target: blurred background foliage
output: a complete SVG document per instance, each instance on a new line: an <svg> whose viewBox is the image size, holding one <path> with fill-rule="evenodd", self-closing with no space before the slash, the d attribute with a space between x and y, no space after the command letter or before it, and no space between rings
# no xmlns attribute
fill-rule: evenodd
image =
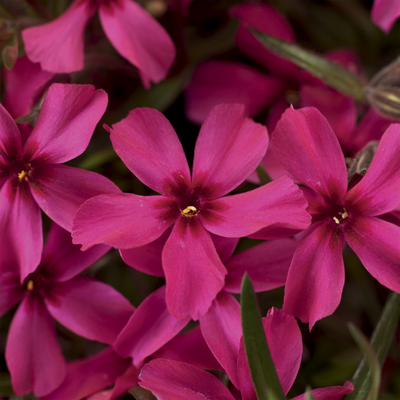
<svg viewBox="0 0 400 400"><path fill-rule="evenodd" d="M147 90L142 87L136 68L120 57L104 35L97 14L91 20L85 32L85 69L68 75L57 75L54 80L66 83L91 84L106 91L109 97L109 106L97 128L87 150L79 157L69 162L69 165L98 172L113 180L123 191L144 195L154 194L133 175L116 155L102 124L112 125L125 117L131 109L138 107L153 107L164 113L175 129L183 145L190 164L193 158L193 151L199 128L185 117L185 89L197 64L210 59L237 61L259 68L255 63L248 59L235 48L235 33L238 23L229 17L227 10L242 0L192 0L186 15L177 7L170 7L167 0L140 0L139 3L155 16L171 35L178 49L177 59L167 79ZM347 246L344 250L346 273L346 281L340 306L333 315L318 321L310 333L306 324L299 323L303 335L304 349L302 366L288 397L293 397L304 392L306 386L317 387L340 385L351 378L361 358L361 353L350 334L346 323L353 322L368 338L376 324L389 291L369 275L353 252ZM400 25L399 20L387 36L370 21L371 0L268 0L267 2L284 14L294 29L299 44L318 53L348 46L358 54L367 80L398 56L400 47ZM9 45L14 38L18 41L20 57L24 54L20 31L28 26L49 21L61 14L71 4L70 0L0 0L0 46ZM113 286L137 306L152 292L163 284L163 279L149 276L134 270L123 263L117 250L112 250L85 272ZM380 400L400 400L400 333L398 329L395 338L383 367ZM104 345L81 338L57 323L58 336L67 360L78 359L98 352ZM15 308L0 319L0 395L6 398L15 399L4 359L4 351L7 332ZM262 316L272 306L282 308L284 289L257 294ZM241 240L237 252L253 246L257 241L245 238ZM261 111L255 119L264 124L269 109ZM246 183L236 191L245 191L255 186ZM1 95L5 92L2 66ZM47 230L51 221L43 214Z"/></svg>

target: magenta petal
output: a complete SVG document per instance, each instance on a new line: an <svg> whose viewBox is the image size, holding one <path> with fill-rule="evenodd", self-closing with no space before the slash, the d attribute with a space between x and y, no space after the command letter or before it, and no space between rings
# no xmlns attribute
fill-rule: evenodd
<svg viewBox="0 0 400 400"><path fill-rule="evenodd" d="M297 317L303 322L309 322L310 330L316 321L333 313L339 305L344 284L344 267L342 253L344 238L339 227L334 226L332 221L319 224L307 238L302 241L295 252L289 271L286 284L283 311Z"/></svg>
<svg viewBox="0 0 400 400"><path fill-rule="evenodd" d="M8 239L0 241L3 246L7 243L11 243L14 249L20 270L20 276L21 282L32 272L36 269L40 262L43 245L42 220L39 208L31 194L28 185L23 182L16 188L14 180L10 180L0 189L0 238L5 237ZM2 252L7 250L2 248Z"/></svg>
<svg viewBox="0 0 400 400"><path fill-rule="evenodd" d="M269 139L267 130L264 126L244 117L244 106L237 104L220 104L213 109L202 126L196 143L193 166L193 187L204 188L204 193L200 192L203 199L214 199L223 196L241 184L255 169L265 154L267 149Z"/></svg>
<svg viewBox="0 0 400 400"><path fill-rule="evenodd" d="M231 295L224 291L221 291L206 314L200 318L200 325L204 338L214 355L226 372L234 385L239 388L237 365L237 361L240 341L242 334L240 306L237 300Z"/></svg>
<svg viewBox="0 0 400 400"><path fill-rule="evenodd" d="M172 338L178 334L186 325L190 320L190 316L180 320L175 319L168 311L165 300L165 285L151 294L142 302L116 340L114 344L115 350L123 357L132 357L134 365L139 366L144 359L159 349Z"/></svg>
<svg viewBox="0 0 400 400"><path fill-rule="evenodd" d="M318 110L312 107L308 107L297 110L290 108L284 112L272 136L271 142L276 158L295 179L318 193L325 198L337 203L341 201L347 190L347 171L344 157L338 141L328 122Z"/></svg>
<svg viewBox="0 0 400 400"><path fill-rule="evenodd" d="M121 249L120 252L123 261L130 266L144 273L155 276L164 277L164 271L162 265L162 251L167 240L171 232L171 229L167 229L158 239L144 246L128 249Z"/></svg>
<svg viewBox="0 0 400 400"><path fill-rule="evenodd" d="M80 207L74 220L72 237L75 244L83 244L82 250L85 250L95 244L103 243L121 249L143 246L157 239L167 228L173 224L179 213L175 200L159 196L148 196L144 197L131 194L122 193L120 194L100 195L88 200Z"/></svg>
<svg viewBox="0 0 400 400"><path fill-rule="evenodd" d="M281 80L266 75L253 68L241 63L212 60L199 65L194 72L192 79L186 91L186 113L189 119L195 123L201 124L204 121L215 105L225 103L239 103L244 104L246 109L245 116L254 117L262 108L267 107L272 104L283 90L284 84Z"/></svg>
<svg viewBox="0 0 400 400"><path fill-rule="evenodd" d="M316 400L342 400L343 396L353 391L354 387L350 381L346 381L343 386L337 386L310 390L312 395ZM302 394L291 399L292 400L306 400L306 394Z"/></svg>
<svg viewBox="0 0 400 400"><path fill-rule="evenodd" d="M236 293L241 293L241 285L244 273L247 272L252 282L256 292L267 291L284 285L285 284L289 268L294 252L298 245L298 241L291 239L282 239L262 243L235 255L228 260L225 264L229 274L226 276L224 289L229 292Z"/></svg>
<svg viewBox="0 0 400 400"><path fill-rule="evenodd" d="M300 94L302 107L308 107L312 106L317 108L324 116L327 120L343 148L347 150L349 148L349 144L353 139L354 132L356 125L357 113L356 104L353 99L338 92L327 86L316 86L304 85L301 89Z"/></svg>
<svg viewBox="0 0 400 400"><path fill-rule="evenodd" d="M1 270L0 275L0 317L2 316L10 309L15 305L22 300L25 294L25 288L21 286L19 276L19 274ZM2 267L1 262L0 267Z"/></svg>
<svg viewBox="0 0 400 400"><path fill-rule="evenodd" d="M24 148L24 158L31 160L33 164L46 163L62 163L70 160L81 154L87 147L97 124L104 113L108 102L108 97L105 91L101 89L97 90L91 85L71 85L55 83L51 85L47 93L38 118L31 134L26 141Z"/></svg>
<svg viewBox="0 0 400 400"><path fill-rule="evenodd" d="M33 391L36 396L40 397L49 393L58 387L65 377L66 366L56 336L53 321L46 308L42 299L33 295L28 295L20 305L15 315L11 324L8 336L5 355L8 367L10 371L13 387L16 394L21 395L27 394Z"/></svg>
<svg viewBox="0 0 400 400"><path fill-rule="evenodd" d="M47 71L43 71L38 64L33 63L25 56L21 56L17 61L12 70L5 69L4 72L6 84L6 91L4 101L5 106L10 113L15 118L19 118L27 114L42 93L46 86L52 78L53 74Z"/></svg>
<svg viewBox="0 0 400 400"><path fill-rule="evenodd" d="M400 3L396 0L375 0L371 12L371 18L373 22L383 30L386 34L390 31L396 20L400 15Z"/></svg>
<svg viewBox="0 0 400 400"><path fill-rule="evenodd" d="M258 62L270 71L275 75L292 81L297 79L298 72L298 68L293 64L277 56L265 48L244 26L249 26L266 33L291 42L295 42L295 36L291 27L284 17L271 6L264 3L245 3L233 7L230 11L230 15L235 18L238 18L243 25L239 27L236 37L236 43L238 48L245 54Z"/></svg>
<svg viewBox="0 0 400 400"><path fill-rule="evenodd" d="M235 195L229 196L216 200L205 202L199 216L205 228L216 235L228 237L238 237L247 236L256 232L265 227L272 226L289 230L299 230L306 229L310 223L310 216L306 211L307 203L300 189L293 182L289 177L283 177L266 185L251 191ZM289 236L294 233L290 233L286 236Z"/></svg>
<svg viewBox="0 0 400 400"><path fill-rule="evenodd" d="M370 274L378 280L381 284L394 291L400 293L400 227L377 218L372 217L354 216L351 222L344 231L345 240L354 251Z"/></svg>
<svg viewBox="0 0 400 400"><path fill-rule="evenodd" d="M48 279L54 281L64 281L69 280L90 266L108 251L110 247L103 245L97 245L84 252L80 251L80 246L72 244L71 234L54 223L53 223L50 229L43 252L41 263L45 270L45 274Z"/></svg>
<svg viewBox="0 0 400 400"><path fill-rule="evenodd" d="M286 395L292 386L300 367L303 349L302 336L295 318L276 308L271 308L266 317L262 319L264 329L266 333L268 343L272 358L277 371L282 388Z"/></svg>
<svg viewBox="0 0 400 400"><path fill-rule="evenodd" d="M6 162L11 162L17 160L21 158L22 143L21 134L14 120L6 109L0 104L0 161L1 163Z"/></svg>
<svg viewBox="0 0 400 400"><path fill-rule="evenodd" d="M159 193L175 197L177 189L183 191L190 186L190 171L183 148L171 124L161 113L154 109L144 108L138 108L130 112L128 117L113 125L113 129L106 127L109 132L114 149L124 163L143 183Z"/></svg>
<svg viewBox="0 0 400 400"><path fill-rule="evenodd" d="M121 0L117 2L111 2L100 5L99 14L101 23L108 38L119 53L131 63L137 67L144 86L149 89L150 81L157 83L165 78L175 59L176 51L174 43L164 28L140 6L136 2L128 0Z"/></svg>
<svg viewBox="0 0 400 400"><path fill-rule="evenodd" d="M159 398L165 400L202 400L207 399L230 400L235 400L232 395L223 383L210 373L201 370L191 365L171 360L157 359L150 362L144 366L139 377L142 381L138 384L145 389L149 390Z"/></svg>
<svg viewBox="0 0 400 400"><path fill-rule="evenodd" d="M391 124L382 137L372 162L367 172L360 182L349 191L344 202L350 206L355 208L357 213L370 216L380 215L390 211L397 207L400 203L400 124Z"/></svg>
<svg viewBox="0 0 400 400"><path fill-rule="evenodd" d="M120 332L126 324L134 311L134 307L118 292L110 286L86 276L78 276L69 281L57 283L53 283L46 293L45 298L48 309L52 316L68 328L77 334L92 340L96 340L105 343L112 344Z"/></svg>
<svg viewBox="0 0 400 400"><path fill-rule="evenodd" d="M219 236L212 234L211 233L211 237L215 246L217 252L221 260L224 264L232 255L237 246L238 242L239 242L239 238L228 238Z"/></svg>
<svg viewBox="0 0 400 400"><path fill-rule="evenodd" d="M109 386L114 383L117 378L127 369L130 363L130 359L123 359L111 348L107 348L101 352L88 358L71 362L67 364L67 371L65 379L57 389L48 395L41 398L41 400L59 400L63 399L74 400L79 400L89 395Z"/></svg>
<svg viewBox="0 0 400 400"><path fill-rule="evenodd" d="M282 311L272 307L268 312L267 316L262 319L263 326L266 336L271 355L284 393L288 393L296 377L300 367L303 349L302 338L300 330L294 317L287 315ZM238 366L238 372L240 383L240 389L244 400L249 400L255 397L255 392L252 384L244 347L243 340L241 340L239 353Z"/></svg>
<svg viewBox="0 0 400 400"><path fill-rule="evenodd" d="M218 293L223 287L226 270L217 253L209 233L204 228L201 223L196 217L191 218L179 217L164 248L162 259L166 280L167 289L166 294L168 309L174 317L181 319L189 315L196 321L206 313L212 302Z"/></svg>
<svg viewBox="0 0 400 400"><path fill-rule="evenodd" d="M120 396L124 395L131 388L138 385L138 377L141 370L131 365L126 370L123 374L117 377L114 387L110 390L106 390L101 392L96 393L86 398L86 400L112 400L120 398Z"/></svg>
<svg viewBox="0 0 400 400"><path fill-rule="evenodd" d="M87 23L95 11L88 1L76 0L60 17L46 24L32 27L23 30L22 35L27 55L32 62L41 62L42 69L55 73L67 73L83 69L84 43L84 31Z"/></svg>
<svg viewBox="0 0 400 400"><path fill-rule="evenodd" d="M359 122L353 134L352 143L352 148L351 150L353 155L364 148L366 144L373 140L380 140L382 136L386 130L390 125L392 121L384 117L371 107L366 112L362 118Z"/></svg>
<svg viewBox="0 0 400 400"><path fill-rule="evenodd" d="M211 352L202 335L199 324L196 327L185 333L175 336L159 350L153 354L153 358L163 358L187 363L202 369L208 369L223 370L223 369Z"/></svg>
<svg viewBox="0 0 400 400"><path fill-rule="evenodd" d="M54 164L44 164L39 166L32 171L32 178L36 181L31 186L32 194L39 205L46 214L54 221L68 231L72 231L72 223L78 209L87 199L101 194L112 193L121 193L120 189L111 181L103 176L94 172L84 170L67 166Z"/></svg>
<svg viewBox="0 0 400 400"><path fill-rule="evenodd" d="M101 194L121 192L115 184L103 176L94 172L84 170L63 165L51 164L44 164L34 169L32 173L32 177L35 181L35 185L31 185L32 194L35 199L43 211L54 221L68 231L72 231L72 222L79 207L88 199Z"/></svg>

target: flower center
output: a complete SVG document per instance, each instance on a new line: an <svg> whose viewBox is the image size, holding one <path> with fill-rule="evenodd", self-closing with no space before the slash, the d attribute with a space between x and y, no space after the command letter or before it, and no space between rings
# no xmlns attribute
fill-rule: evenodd
<svg viewBox="0 0 400 400"><path fill-rule="evenodd" d="M342 211L338 211L332 218L336 224L341 224L343 221L344 220L349 217L348 211L347 211L345 207L342 207Z"/></svg>
<svg viewBox="0 0 400 400"><path fill-rule="evenodd" d="M185 194L181 197L181 198L179 202L179 208L182 216L189 218L196 216L200 211L201 205L200 201L197 195L194 194L190 192Z"/></svg>
<svg viewBox="0 0 400 400"><path fill-rule="evenodd" d="M29 163L25 163L21 161L17 160L10 165L9 169L10 177L13 178L13 177L18 178L19 182L28 181L32 173L31 164Z"/></svg>
<svg viewBox="0 0 400 400"><path fill-rule="evenodd" d="M199 210L195 207L193 206L189 206L182 210L181 209L181 214L186 217L192 217L198 214Z"/></svg>
<svg viewBox="0 0 400 400"><path fill-rule="evenodd" d="M33 292L33 291L37 292L42 288L45 286L46 279L44 275L43 275L39 272L36 271L28 275L24 282L24 285L28 291Z"/></svg>

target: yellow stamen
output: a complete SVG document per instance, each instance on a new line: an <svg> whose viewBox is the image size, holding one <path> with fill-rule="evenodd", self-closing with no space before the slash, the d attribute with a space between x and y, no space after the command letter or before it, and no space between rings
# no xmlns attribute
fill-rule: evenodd
<svg viewBox="0 0 400 400"><path fill-rule="evenodd" d="M32 291L34 287L34 284L32 280L29 280L27 284L27 289L30 291Z"/></svg>
<svg viewBox="0 0 400 400"><path fill-rule="evenodd" d="M22 172L18 173L18 177L21 182L22 180L27 174L25 170L22 170Z"/></svg>
<svg viewBox="0 0 400 400"><path fill-rule="evenodd" d="M349 215L346 209L346 208L343 207L344 212L342 213L339 212L340 216L341 214L342 219L344 219L348 217Z"/></svg>
<svg viewBox="0 0 400 400"><path fill-rule="evenodd" d="M337 217L333 217L333 219L336 224L340 224L340 222L338 218Z"/></svg>
<svg viewBox="0 0 400 400"><path fill-rule="evenodd" d="M196 213L197 211L196 207L192 206L189 206L185 208L182 212L184 214Z"/></svg>

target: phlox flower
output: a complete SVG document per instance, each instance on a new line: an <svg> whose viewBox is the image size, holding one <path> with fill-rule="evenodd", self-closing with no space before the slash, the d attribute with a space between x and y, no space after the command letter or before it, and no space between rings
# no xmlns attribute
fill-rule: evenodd
<svg viewBox="0 0 400 400"><path fill-rule="evenodd" d="M197 66L186 92L186 115L192 121L199 124L204 121L209 112L218 103L243 103L246 107L246 116L254 117L262 108L273 106L280 110L289 106L284 98L286 91L292 86L296 87L304 77L299 68L290 62L278 57L268 50L245 28L244 23L269 34L291 42L295 42L295 35L288 21L270 5L265 3L245 3L234 6L230 10L231 17L238 18L241 22L236 35L236 45L241 52L261 65L270 75L242 63L236 62L216 60L207 61Z"/></svg>
<svg viewBox="0 0 400 400"><path fill-rule="evenodd" d="M240 318L240 307L238 301L229 293L240 293L242 279L245 272L250 276L257 292L270 290L284 285L292 256L297 246L298 241L291 239L283 239L265 242L232 256L238 240L211 235L215 247L220 258L227 270L224 287L217 295L213 301L211 306L199 320L201 331L210 349L221 365L227 372L235 386L239 385L236 371L239 342L242 334ZM177 320L168 311L165 299L165 286L157 291L157 298L154 293L147 298L133 315L114 343L114 348L122 356L131 356L134 364L138 365L162 343L172 337L188 323L190 319ZM167 231L157 240L145 246L131 249L120 250L122 258L129 265L146 273L158 276L164 276L161 262L162 250L171 232ZM138 310L152 299L154 305ZM150 338L145 334L144 329L154 334Z"/></svg>
<svg viewBox="0 0 400 400"><path fill-rule="evenodd" d="M215 108L201 127L195 149L192 178L183 149L173 128L162 114L153 109L138 109L131 111L127 118L109 128L114 149L129 169L145 184L162 195L144 197L131 194L101 195L89 200L80 208L74 221L73 238L75 243L83 244L83 251L96 243L104 243L119 249L126 249L143 246L157 239L174 223L173 229L162 251L162 264L166 279L166 295L169 312L175 317L181 319L189 315L196 320L207 311L216 295L223 287L227 271L216 251L210 233L224 237L240 237L249 235L263 229L263 238L282 236L282 231L288 236L309 226L309 216L305 211L306 203L299 188L287 176L249 192L222 197L242 183L256 167L265 153L268 143L267 128L243 117L244 109L243 105L220 105Z"/></svg>
<svg viewBox="0 0 400 400"><path fill-rule="evenodd" d="M386 33L390 31L395 22L400 16L400 2L397 0L375 0L371 12L371 18L374 23L378 26Z"/></svg>
<svg viewBox="0 0 400 400"><path fill-rule="evenodd" d="M100 21L107 37L121 56L137 67L142 81L147 89L150 85L150 81L158 82L165 78L175 58L175 47L170 37L162 26L154 19L136 2L129 0L75 0L67 10L55 20L43 25L28 28L22 31L22 36L27 54L31 61L40 62L43 69L56 73L67 73L83 69L84 63L84 31L87 24L95 12L99 10Z"/></svg>
<svg viewBox="0 0 400 400"><path fill-rule="evenodd" d="M4 244L9 250L0 252L0 315L2 315L17 303L21 302L12 320L7 339L5 357L9 369L14 390L17 395L23 395L32 391L40 397L53 391L64 379L66 372L66 364L56 336L53 318L77 334L89 339L111 344L115 339L134 311L134 307L115 289L88 276L77 276L109 250L109 246L97 245L84 253L80 251L78 246L72 244L70 233L53 224L50 230L39 267L21 282L17 255L13 250L11 237Z"/></svg>
<svg viewBox="0 0 400 400"><path fill-rule="evenodd" d="M158 359L151 361L142 368L139 385L148 390L158 397L164 400L198 400L206 398L218 400L234 400L240 398L244 400L257 400L248 367L242 338L239 346L238 342L238 354L237 359L240 394L234 396L224 384L213 375L194 366L181 362L163 359ZM281 310L272 308L262 320L263 325L271 355L284 393L288 393L297 375L301 363L302 347L301 333L294 318L287 315ZM319 400L340 400L342 396L352 391L354 386L347 381L344 386L332 387L320 389L314 389L311 393ZM305 394L293 398L297 400L304 400Z"/></svg>
<svg viewBox="0 0 400 400"><path fill-rule="evenodd" d="M314 219L308 234L296 250L290 267L286 284L283 310L310 324L310 330L316 321L334 312L339 304L344 283L344 268L342 252L345 241L357 255L365 267L381 284L394 291L400 292L400 227L384 220L379 217L396 209L400 203L400 124L393 124L386 130L381 139L372 162L365 176L356 184L348 190L346 163L338 141L326 119L315 108L304 108L299 110L289 109L285 111L272 136L272 145L275 156L288 172L299 182L306 186L303 190L309 204L308 210Z"/></svg>
<svg viewBox="0 0 400 400"><path fill-rule="evenodd" d="M209 350L202 336L199 328L195 327L187 332L176 336L167 343L163 343L160 350L150 355L137 366L132 364L132 359L119 356L111 347L93 356L68 363L66 377L60 386L53 392L45 396L40 400L56 400L60 399L77 400L84 398L88 400L115 400L132 388L138 385L140 372L145 362L158 357L175 360L204 369L223 370ZM145 335L156 340L159 333L144 329L142 330ZM110 385L114 385L111 389L107 389Z"/></svg>
<svg viewBox="0 0 400 400"><path fill-rule="evenodd" d="M32 131L27 138L22 135L15 122L4 107L0 105L0 232L1 253L8 250L4 245L4 237L12 237L11 244L18 255L21 272L21 282L38 266L43 245L41 209L53 220L65 229L71 231L72 221L77 209L86 199L102 193L119 192L119 188L106 178L98 174L58 164L71 160L79 155L86 149L96 125L103 114L107 105L107 94L102 90L94 91L94 87L89 85L71 85L53 84L48 91L36 123Z"/></svg>

